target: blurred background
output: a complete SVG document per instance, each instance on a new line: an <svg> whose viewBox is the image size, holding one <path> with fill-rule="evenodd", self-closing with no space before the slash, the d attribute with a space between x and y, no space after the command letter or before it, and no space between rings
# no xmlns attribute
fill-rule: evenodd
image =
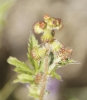
<svg viewBox="0 0 87 100"><path fill-rule="evenodd" d="M13 56L18 58L18 59L22 61L26 61L27 59L27 45L29 37L31 30L33 33L33 27L32 27L35 22L43 20L43 15L46 14L56 18L61 18L63 21L63 28L60 30L56 32L56 38L63 44L67 47L68 47L72 48L74 52L72 56L72 58L81 63L82 64L68 65L58 69L57 71L61 76L63 80L64 81L59 81L54 79L50 80L49 88L51 92L52 93L44 98L47 100L47 99L54 100L87 100L87 0L0 0L0 100L29 100L33 99L28 96L27 97L28 91L26 84L12 84L12 81L15 79L16 75L13 71L11 66L7 63L7 59L9 56ZM39 36L36 36L38 39L39 40Z"/></svg>

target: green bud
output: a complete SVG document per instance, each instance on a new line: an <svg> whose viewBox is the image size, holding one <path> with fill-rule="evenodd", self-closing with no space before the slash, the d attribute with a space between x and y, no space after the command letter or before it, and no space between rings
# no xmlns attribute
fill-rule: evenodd
<svg viewBox="0 0 87 100"><path fill-rule="evenodd" d="M49 15L45 14L44 17L43 17L45 22L48 23L51 17Z"/></svg>
<svg viewBox="0 0 87 100"><path fill-rule="evenodd" d="M32 50L31 54L32 56L35 60L39 60L41 58L45 56L46 50L47 49L43 48L34 47Z"/></svg>
<svg viewBox="0 0 87 100"><path fill-rule="evenodd" d="M56 27L54 27L54 30L59 30L63 27L62 20L60 19L56 19Z"/></svg>
<svg viewBox="0 0 87 100"><path fill-rule="evenodd" d="M34 26L34 32L37 34L43 33L45 28L46 28L46 24L43 20L42 22L37 22Z"/></svg>
<svg viewBox="0 0 87 100"><path fill-rule="evenodd" d="M54 40L54 37L52 33L54 31L52 31L48 29L47 29L43 31L45 32L44 33L41 37L41 41L44 42L50 42Z"/></svg>
<svg viewBox="0 0 87 100"><path fill-rule="evenodd" d="M41 41L44 42L49 42L53 41L54 38L53 37L50 33L48 34L43 34L42 38L41 36Z"/></svg>
<svg viewBox="0 0 87 100"><path fill-rule="evenodd" d="M49 16L50 15L44 15L44 20L47 24L47 29L54 30L58 30L62 28L63 27L62 22L62 20L58 18L54 18Z"/></svg>
<svg viewBox="0 0 87 100"><path fill-rule="evenodd" d="M53 52L59 52L62 46L62 44L56 40L55 40L51 43L50 44L51 48Z"/></svg>

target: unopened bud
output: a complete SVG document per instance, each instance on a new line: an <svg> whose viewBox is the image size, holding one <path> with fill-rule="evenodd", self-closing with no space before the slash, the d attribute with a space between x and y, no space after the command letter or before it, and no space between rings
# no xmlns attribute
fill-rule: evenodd
<svg viewBox="0 0 87 100"><path fill-rule="evenodd" d="M62 46L62 44L56 40L54 40L50 45L53 52L59 52Z"/></svg>
<svg viewBox="0 0 87 100"><path fill-rule="evenodd" d="M37 34L43 33L46 26L46 23L42 21L43 22L37 22L34 26L34 32Z"/></svg>
<svg viewBox="0 0 87 100"><path fill-rule="evenodd" d="M43 48L34 47L32 50L31 54L32 56L35 60L39 60L41 58L45 56L46 50L47 49Z"/></svg>

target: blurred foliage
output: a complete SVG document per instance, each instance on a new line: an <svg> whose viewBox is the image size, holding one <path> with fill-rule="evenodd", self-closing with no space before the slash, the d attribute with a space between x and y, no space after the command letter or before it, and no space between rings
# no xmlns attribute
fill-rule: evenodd
<svg viewBox="0 0 87 100"><path fill-rule="evenodd" d="M14 3L15 0L2 0L4 1L1 0L0 3L0 48L1 46L1 32L5 24L8 13L11 7Z"/></svg>
<svg viewBox="0 0 87 100"><path fill-rule="evenodd" d="M6 21L6 19L10 9L14 3L15 0L0 0L0 48L1 46L1 39L2 35L1 37L2 33L2 29L4 28ZM18 84L13 87L10 86L12 85L10 85L12 81L14 76L5 84L5 85L1 91L0 89L0 100L7 100L7 99L17 86ZM1 53L1 52L0 51L0 53ZM4 94L5 94L5 95L4 96Z"/></svg>
<svg viewBox="0 0 87 100"><path fill-rule="evenodd" d="M3 0L3 3L1 0L0 3L0 32L5 23L8 12L14 2L14 0L4 0L6 1Z"/></svg>

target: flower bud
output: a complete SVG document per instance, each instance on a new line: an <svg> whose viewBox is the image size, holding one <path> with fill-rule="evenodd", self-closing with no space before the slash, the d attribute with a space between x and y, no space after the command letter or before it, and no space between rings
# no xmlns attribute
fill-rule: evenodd
<svg viewBox="0 0 87 100"><path fill-rule="evenodd" d="M44 20L47 24L47 28L51 30L56 30L54 29L58 30L61 29L63 25L62 24L62 20L58 18L54 18L49 16L50 15L44 15Z"/></svg>
<svg viewBox="0 0 87 100"><path fill-rule="evenodd" d="M68 59L71 54L72 54L73 50L68 48L63 48L65 47L61 48L61 49L59 53L59 57L60 55L63 60L64 60Z"/></svg>
<svg viewBox="0 0 87 100"><path fill-rule="evenodd" d="M56 27L56 20L54 18L50 18L50 19L47 24L48 26L52 28Z"/></svg>
<svg viewBox="0 0 87 100"><path fill-rule="evenodd" d="M54 40L54 39L51 33L47 33L46 35L46 33L42 35L41 40L43 42L50 42Z"/></svg>
<svg viewBox="0 0 87 100"><path fill-rule="evenodd" d="M54 30L56 29L57 30L61 29L63 27L62 22L62 20L58 18L56 19L55 20L56 27L55 25Z"/></svg>
<svg viewBox="0 0 87 100"><path fill-rule="evenodd" d="M49 15L45 14L44 17L43 17L45 22L48 23L48 21L49 21L51 17Z"/></svg>
<svg viewBox="0 0 87 100"><path fill-rule="evenodd" d="M43 48L34 47L32 50L31 54L32 56L35 60L39 60L41 58L45 56L46 50L47 49Z"/></svg>
<svg viewBox="0 0 87 100"><path fill-rule="evenodd" d="M45 28L46 28L46 24L43 20L42 22L37 22L34 26L34 32L37 34L43 33Z"/></svg>
<svg viewBox="0 0 87 100"><path fill-rule="evenodd" d="M62 46L62 44L56 40L54 40L50 45L53 52L59 52Z"/></svg>
<svg viewBox="0 0 87 100"><path fill-rule="evenodd" d="M36 59L36 60L40 58L40 56L38 54L38 47L34 47L31 52L31 56L35 59Z"/></svg>
<svg viewBox="0 0 87 100"><path fill-rule="evenodd" d="M41 58L45 56L46 52L46 48L42 47L43 48L39 48L38 53Z"/></svg>

